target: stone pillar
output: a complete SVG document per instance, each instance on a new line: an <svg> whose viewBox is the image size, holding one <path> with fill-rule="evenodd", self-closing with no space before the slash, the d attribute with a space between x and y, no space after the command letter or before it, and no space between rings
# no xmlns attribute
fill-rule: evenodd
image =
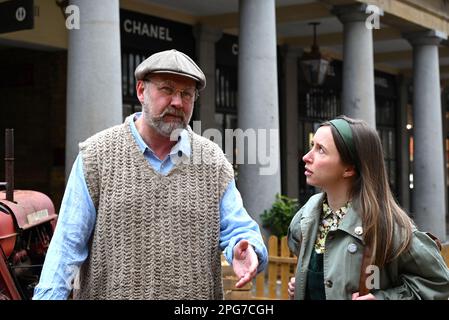
<svg viewBox="0 0 449 320"><path fill-rule="evenodd" d="M256 133L257 139L257 149L254 142L246 144L244 152L246 154L245 163L239 166L239 172L238 185L243 197L244 204L249 213L260 223L260 215L266 209L270 208L275 199L275 194L281 192L279 142L278 88L277 71L275 0L239 0L240 17L239 42L238 99L238 119L239 127L244 131ZM256 164L249 164L248 159L255 150L257 155ZM263 157L269 157L268 163Z"/></svg>
<svg viewBox="0 0 449 320"><path fill-rule="evenodd" d="M405 35L413 47L413 107L414 129L414 171L413 212L415 221L420 229L431 232L444 241L446 237L446 223L445 219L446 211L445 195L446 189L444 177L446 173L443 150L443 136L439 66L438 45L442 39L447 38L445 34L434 30Z"/></svg>
<svg viewBox="0 0 449 320"><path fill-rule="evenodd" d="M409 178L410 170L409 131L406 126L408 121L407 117L408 113L407 111L408 105L408 90L409 80L402 76L399 80L399 94L397 116L398 129L397 132L398 136L397 140L398 144L398 166L399 172L398 176L399 198L401 206L408 212L410 212L410 183Z"/></svg>
<svg viewBox="0 0 449 320"><path fill-rule="evenodd" d="M373 63L373 39L372 30L366 27L365 23L369 14L365 14L366 4L335 6L332 11L344 25L343 56L343 81L342 104L342 112L349 117L363 119L374 128L376 127L375 106L374 70Z"/></svg>
<svg viewBox="0 0 449 320"><path fill-rule="evenodd" d="M80 13L80 29L69 30L68 41L67 99L66 159L66 178L70 172L73 162L78 152L78 143L97 132L108 127L121 123L122 119L121 62L119 7L119 0L104 0L94 1L72 0L70 4L78 6Z"/></svg>
<svg viewBox="0 0 449 320"><path fill-rule="evenodd" d="M446 140L448 136L448 122L447 124L448 119L446 115L449 105L449 88L443 85L441 89L442 91L442 97L441 101L442 105L442 116L443 138L443 149L445 169L445 177L444 175L445 181L444 183L445 187L445 193L446 199L445 197L446 209L446 226L449 226L448 197L448 169L447 165L449 160L447 156L449 150L448 149L446 144ZM449 230L445 230L448 232Z"/></svg>
<svg viewBox="0 0 449 320"><path fill-rule="evenodd" d="M281 127L282 133L281 137L283 142L282 158L283 169L282 174L282 186L283 194L293 198L299 198L299 169L300 163L298 131L299 124L298 105L298 60L304 51L300 48L288 46L283 48L283 75L282 84L283 92L282 94L285 98L281 106Z"/></svg>
<svg viewBox="0 0 449 320"><path fill-rule="evenodd" d="M200 96L195 108L199 108L199 119L201 122L201 130L203 131L209 128L216 128L217 126L215 120L215 73L216 69L215 48L215 43L222 37L222 31L215 28L202 25L196 25L194 28L194 34L196 41L197 62L204 73L206 77L206 88L200 92Z"/></svg>

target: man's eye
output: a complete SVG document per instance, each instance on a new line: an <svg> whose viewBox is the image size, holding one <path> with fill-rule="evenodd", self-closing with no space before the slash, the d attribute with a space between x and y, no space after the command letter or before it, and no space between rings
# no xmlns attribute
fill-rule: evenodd
<svg viewBox="0 0 449 320"><path fill-rule="evenodd" d="M192 93L188 91L182 91L182 96L185 98L191 99L193 97L193 93Z"/></svg>
<svg viewBox="0 0 449 320"><path fill-rule="evenodd" d="M163 87L162 88L161 86L160 91L168 95L172 95L174 91L174 89L170 87L166 86Z"/></svg>

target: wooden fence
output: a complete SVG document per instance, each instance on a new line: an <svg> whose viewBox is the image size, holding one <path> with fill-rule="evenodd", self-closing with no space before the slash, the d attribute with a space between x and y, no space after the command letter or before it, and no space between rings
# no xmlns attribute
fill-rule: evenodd
<svg viewBox="0 0 449 320"><path fill-rule="evenodd" d="M259 300L272 299L288 299L287 288L290 277L294 276L297 260L290 252L287 243L287 238L283 237L280 241L274 236L270 236L268 244L269 263L265 271L260 273L256 278L255 287L250 283L239 289L235 288L235 283L238 281L232 269L223 258L222 262L223 268L223 282L225 294L225 299L230 300L250 300L255 299ZM448 267L449 265L449 243L443 245L442 254Z"/></svg>
<svg viewBox="0 0 449 320"><path fill-rule="evenodd" d="M256 277L255 287L250 283L239 289L234 288L237 280L230 266L224 260L223 265L223 281L225 293L225 299L231 300L238 299L288 299L287 288L290 278L294 275L297 259L291 254L287 244L287 237L283 237L280 241L276 236L270 236L268 243L269 262L267 268Z"/></svg>
<svg viewBox="0 0 449 320"><path fill-rule="evenodd" d="M449 267L449 243L445 243L447 244L443 244L441 254L442 252L442 255L445 260L447 266Z"/></svg>

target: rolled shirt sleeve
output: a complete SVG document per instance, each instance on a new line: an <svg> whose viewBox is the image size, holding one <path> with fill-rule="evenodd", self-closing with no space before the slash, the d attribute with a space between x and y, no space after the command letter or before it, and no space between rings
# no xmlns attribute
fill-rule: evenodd
<svg viewBox="0 0 449 320"><path fill-rule="evenodd" d="M95 224L96 212L85 181L82 166L82 157L78 156L74 163L67 185L62 202L56 228L51 240L38 284L35 288L34 293L33 300L44 299L67 299L73 287L74 282L81 265L88 256L88 242Z"/></svg>
<svg viewBox="0 0 449 320"><path fill-rule="evenodd" d="M243 201L233 179L229 184L222 198L220 205L220 214L221 218L220 225L220 248L224 251L224 255L229 264L232 264L233 256L233 247L241 240L247 240L254 248L259 260L257 272L262 271L266 266L268 262L268 255L267 250L261 235L259 225L252 219L243 206Z"/></svg>

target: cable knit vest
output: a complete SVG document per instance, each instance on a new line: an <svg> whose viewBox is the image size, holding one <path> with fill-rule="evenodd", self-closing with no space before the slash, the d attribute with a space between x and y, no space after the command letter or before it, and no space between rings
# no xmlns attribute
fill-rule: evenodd
<svg viewBox="0 0 449 320"><path fill-rule="evenodd" d="M189 163L178 163L166 177L155 171L141 153L131 133L128 118L124 124L102 131L80 144L80 151L83 159L84 173L90 195L97 210L96 224L91 238L89 256L80 271L79 289L74 290L74 299L223 299L219 242L220 224L219 204L224 191L233 177L233 169L218 146L212 142L194 133L188 128L192 151Z"/></svg>

